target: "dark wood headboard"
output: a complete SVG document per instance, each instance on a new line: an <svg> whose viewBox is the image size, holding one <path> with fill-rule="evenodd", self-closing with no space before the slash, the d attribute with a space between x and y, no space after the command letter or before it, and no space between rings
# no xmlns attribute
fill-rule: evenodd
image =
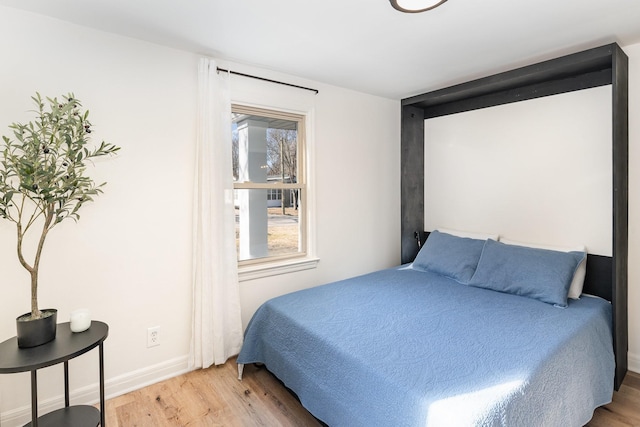
<svg viewBox="0 0 640 427"><path fill-rule="evenodd" d="M628 272L628 57L617 44L613 43L461 84L403 99L401 105L401 257L403 263L412 261L417 253L414 234L418 230L424 230L424 167L425 119L595 87L608 85L612 87L612 178L613 190L612 211L613 223L612 237L613 257L590 255L587 262L587 275L584 291L610 300L613 308L613 343L616 362L615 388L619 388L627 370L628 332L627 278Z"/></svg>

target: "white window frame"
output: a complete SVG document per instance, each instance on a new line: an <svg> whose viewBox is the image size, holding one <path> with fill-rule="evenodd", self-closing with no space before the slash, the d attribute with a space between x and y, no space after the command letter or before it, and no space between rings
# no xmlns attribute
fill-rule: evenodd
<svg viewBox="0 0 640 427"><path fill-rule="evenodd" d="M303 201L299 215L300 249L299 253L238 261L239 281L244 281L315 268L319 260L315 255L315 233L312 224L313 213L315 209L315 198L309 171L313 166L309 163L312 158L309 154L312 123L312 112L290 111L280 108L273 108L233 102L231 112L296 121L298 125L298 170L297 183L293 184L281 183L234 183L234 189L252 189L263 188L270 189L277 188L283 190L289 188L302 190Z"/></svg>

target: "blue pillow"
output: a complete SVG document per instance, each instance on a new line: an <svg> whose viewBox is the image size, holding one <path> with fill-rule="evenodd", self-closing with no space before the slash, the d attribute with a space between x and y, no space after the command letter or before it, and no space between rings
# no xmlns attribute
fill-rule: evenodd
<svg viewBox="0 0 640 427"><path fill-rule="evenodd" d="M577 267L587 254L583 252L564 252L505 244L489 240L485 245L475 273L468 285L532 298L561 307L566 307L568 291Z"/></svg>
<svg viewBox="0 0 640 427"><path fill-rule="evenodd" d="M448 277L464 284L468 283L474 273L482 252L486 240L459 237L437 231L433 231L429 235L424 245L416 257L413 263L413 268L417 270L427 271Z"/></svg>

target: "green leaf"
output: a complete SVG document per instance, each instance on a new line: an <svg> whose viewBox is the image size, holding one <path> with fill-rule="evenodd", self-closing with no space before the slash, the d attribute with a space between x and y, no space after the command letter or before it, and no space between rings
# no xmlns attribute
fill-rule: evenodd
<svg viewBox="0 0 640 427"><path fill-rule="evenodd" d="M103 183L97 186L88 175L84 162L94 157L115 154L121 147L101 141L96 148L91 146L91 134L86 132L85 125L91 126L88 110L83 110L81 102L71 93L57 97L43 97L37 92L31 98L36 108L31 111L35 116L34 120L24 123L13 123L9 125L10 135L3 135L0 145L0 216L11 220L24 221L24 233L28 230L33 221L55 206L53 225L57 224L67 218L79 219L79 211L84 203L93 202L95 196L102 193ZM24 202L14 202L20 194Z"/></svg>

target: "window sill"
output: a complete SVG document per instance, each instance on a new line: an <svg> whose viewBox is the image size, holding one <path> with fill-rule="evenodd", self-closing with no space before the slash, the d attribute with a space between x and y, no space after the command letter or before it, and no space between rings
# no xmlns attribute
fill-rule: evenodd
<svg viewBox="0 0 640 427"><path fill-rule="evenodd" d="M239 277L239 281L242 282L267 277L279 275L316 268L320 258L316 258L304 257L306 258L292 259L284 261L247 266L240 267L238 271Z"/></svg>

